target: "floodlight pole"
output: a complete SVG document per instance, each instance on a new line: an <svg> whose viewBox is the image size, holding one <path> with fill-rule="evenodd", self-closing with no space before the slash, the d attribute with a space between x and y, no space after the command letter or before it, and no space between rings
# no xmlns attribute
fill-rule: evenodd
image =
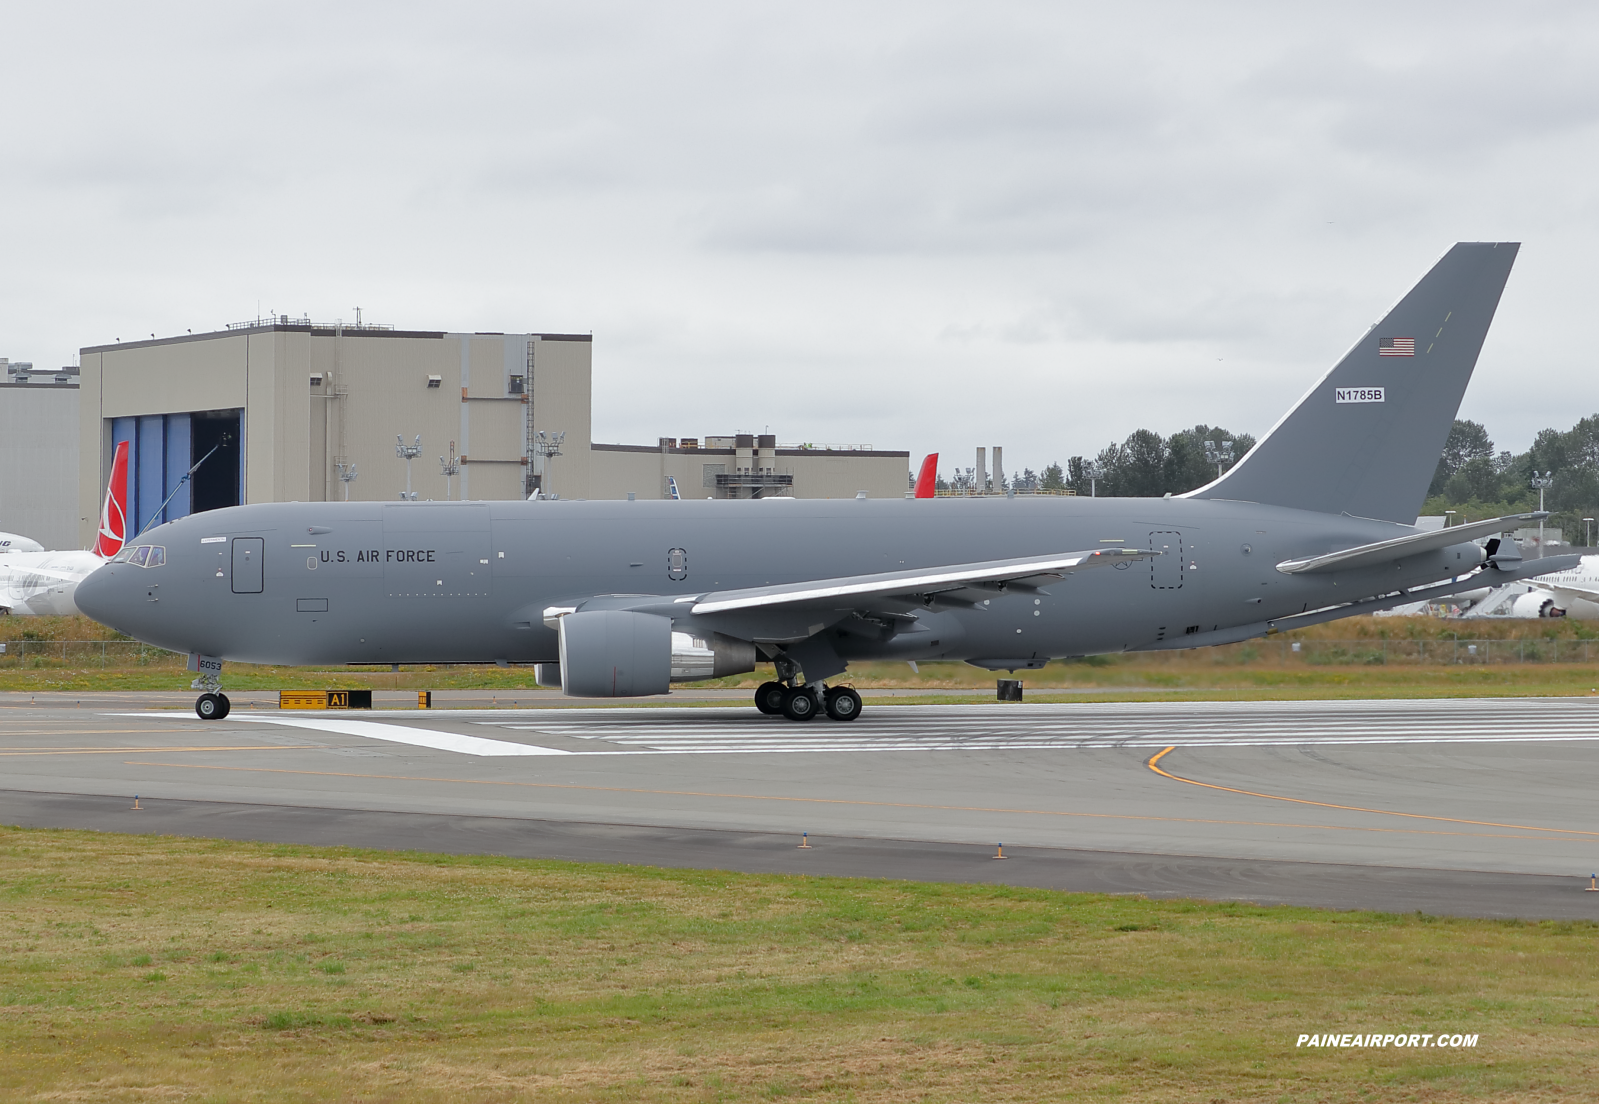
<svg viewBox="0 0 1599 1104"><path fill-rule="evenodd" d="M1545 490L1552 485L1552 471L1546 471L1540 475L1535 470L1530 484L1539 491L1539 510L1541 515L1544 511L1544 502ZM1544 517L1539 518L1539 559L1544 557Z"/></svg>
<svg viewBox="0 0 1599 1104"><path fill-rule="evenodd" d="M446 480L446 502L451 500L451 478L460 472L460 464L455 452L455 442L451 441L449 445L449 458L440 457L441 471Z"/></svg>
<svg viewBox="0 0 1599 1104"><path fill-rule="evenodd" d="M1231 462L1234 454L1234 439L1223 439L1219 441L1204 441L1204 452L1208 461L1217 465L1217 478L1221 479L1224 464Z"/></svg>
<svg viewBox="0 0 1599 1104"><path fill-rule="evenodd" d="M1585 547L1592 547L1591 527L1595 519L1591 517L1586 517L1582 519L1585 525Z"/></svg>
<svg viewBox="0 0 1599 1104"><path fill-rule="evenodd" d="M347 465L341 461L335 461L338 477L344 486L344 501L349 501L350 483L359 476L354 462Z"/></svg>
<svg viewBox="0 0 1599 1104"><path fill-rule="evenodd" d="M1084 473L1090 479L1091 489L1091 497L1097 497L1097 480L1104 477L1105 473L1103 466L1096 462L1090 462L1084 466Z"/></svg>
<svg viewBox="0 0 1599 1104"><path fill-rule="evenodd" d="M397 456L406 460L407 469L407 480L405 492L401 496L404 501L414 501L417 495L412 491L411 468L411 461L420 454L421 448L420 443L421 439L420 434L416 435L414 445L406 446L403 440L403 436L397 434Z"/></svg>

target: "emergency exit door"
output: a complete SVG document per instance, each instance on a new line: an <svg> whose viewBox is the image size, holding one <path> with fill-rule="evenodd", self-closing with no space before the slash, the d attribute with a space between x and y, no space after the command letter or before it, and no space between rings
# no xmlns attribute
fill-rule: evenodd
<svg viewBox="0 0 1599 1104"><path fill-rule="evenodd" d="M252 537L239 537L232 540L232 567L231 580L233 593L263 593L263 572L264 538Z"/></svg>

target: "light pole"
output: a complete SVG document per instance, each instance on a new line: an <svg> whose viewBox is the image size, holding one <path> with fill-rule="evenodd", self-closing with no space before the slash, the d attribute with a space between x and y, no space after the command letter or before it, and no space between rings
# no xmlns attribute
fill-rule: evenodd
<svg viewBox="0 0 1599 1104"><path fill-rule="evenodd" d="M1552 471L1546 471L1540 475L1535 470L1531 479L1531 485L1539 491L1539 512L1544 513L1544 498L1546 489L1552 485ZM1544 552L1544 517L1539 518L1539 535L1538 539L1539 549L1538 558L1543 558Z"/></svg>
<svg viewBox="0 0 1599 1104"><path fill-rule="evenodd" d="M1223 471L1223 465L1232 461L1234 454L1234 440L1225 438L1219 441L1212 441L1208 440L1204 442L1204 453L1208 462L1216 464L1217 468L1217 479L1221 478Z"/></svg>
<svg viewBox="0 0 1599 1104"><path fill-rule="evenodd" d="M544 492L544 478L549 460L562 454L560 448L565 436L565 432L549 432L539 429L534 436L534 473L537 484L537 493L543 497L548 497Z"/></svg>
<svg viewBox="0 0 1599 1104"><path fill-rule="evenodd" d="M407 479L406 490L401 496L402 500L415 501L416 495L411 488L411 461L421 453L420 435L416 435L414 445L410 446L404 445L403 436L397 434L397 456L404 459L407 465Z"/></svg>
<svg viewBox="0 0 1599 1104"><path fill-rule="evenodd" d="M336 462L337 474L344 487L344 501L349 501L350 483L359 476L354 463L346 464L342 462Z"/></svg>
<svg viewBox="0 0 1599 1104"><path fill-rule="evenodd" d="M1592 547L1591 527L1595 519L1591 517L1586 517L1582 519L1585 525L1585 546Z"/></svg>
<svg viewBox="0 0 1599 1104"><path fill-rule="evenodd" d="M451 495L451 478L460 472L460 464L455 452L455 442L451 441L449 445L449 459L440 456L441 472L446 480L446 501L450 501Z"/></svg>
<svg viewBox="0 0 1599 1104"><path fill-rule="evenodd" d="M1453 523L1453 518L1456 513L1454 510L1445 510L1445 528L1450 527Z"/></svg>
<svg viewBox="0 0 1599 1104"><path fill-rule="evenodd" d="M1095 460L1084 465L1083 473L1090 479L1091 489L1091 497L1097 497L1097 480L1105 477L1105 468Z"/></svg>

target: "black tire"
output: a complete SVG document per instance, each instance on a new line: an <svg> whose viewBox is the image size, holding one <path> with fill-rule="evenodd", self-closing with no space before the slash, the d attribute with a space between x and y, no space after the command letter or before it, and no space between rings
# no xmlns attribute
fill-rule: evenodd
<svg viewBox="0 0 1599 1104"><path fill-rule="evenodd" d="M789 720L802 722L813 720L819 711L814 694L808 688L790 688L785 691L783 699L783 713Z"/></svg>
<svg viewBox="0 0 1599 1104"><path fill-rule="evenodd" d="M195 710L200 719L208 721L218 719L225 714L220 695L207 693L200 696L196 701Z"/></svg>
<svg viewBox="0 0 1599 1104"><path fill-rule="evenodd" d="M224 694L217 694L216 697L220 704L220 709L215 718L220 720L227 717L231 708L230 700Z"/></svg>
<svg viewBox="0 0 1599 1104"><path fill-rule="evenodd" d="M761 685L755 693L754 699L756 707L761 713L769 715L777 715L783 713L783 695L786 688L780 683L771 681Z"/></svg>
<svg viewBox="0 0 1599 1104"><path fill-rule="evenodd" d="M837 687L829 690L826 694L825 708L828 715L833 720L843 722L855 720L860 714L862 707L860 695L851 687Z"/></svg>

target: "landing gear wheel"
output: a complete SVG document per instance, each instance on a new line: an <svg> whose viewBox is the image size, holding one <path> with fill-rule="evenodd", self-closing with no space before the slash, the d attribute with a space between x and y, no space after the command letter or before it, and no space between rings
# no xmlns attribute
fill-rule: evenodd
<svg viewBox="0 0 1599 1104"><path fill-rule="evenodd" d="M761 713L769 715L777 715L783 713L783 695L786 689L780 682L770 681L761 685L755 693L754 699L756 707Z"/></svg>
<svg viewBox="0 0 1599 1104"><path fill-rule="evenodd" d="M825 695L825 708L828 716L836 721L852 721L858 717L862 708L861 696L851 687L836 687L828 690Z"/></svg>
<svg viewBox="0 0 1599 1104"><path fill-rule="evenodd" d="M224 695L213 693L207 693L202 695L196 700L195 708L197 715L203 720L219 720L226 717L230 708L230 703Z"/></svg>
<svg viewBox="0 0 1599 1104"><path fill-rule="evenodd" d="M782 701L782 709L784 716L793 721L810 721L816 716L818 709L815 695L808 687L786 688Z"/></svg>
<svg viewBox="0 0 1599 1104"><path fill-rule="evenodd" d="M219 693L216 696L220 703L220 711L217 716L217 719L225 718L229 714L231 707L230 701L226 695Z"/></svg>

